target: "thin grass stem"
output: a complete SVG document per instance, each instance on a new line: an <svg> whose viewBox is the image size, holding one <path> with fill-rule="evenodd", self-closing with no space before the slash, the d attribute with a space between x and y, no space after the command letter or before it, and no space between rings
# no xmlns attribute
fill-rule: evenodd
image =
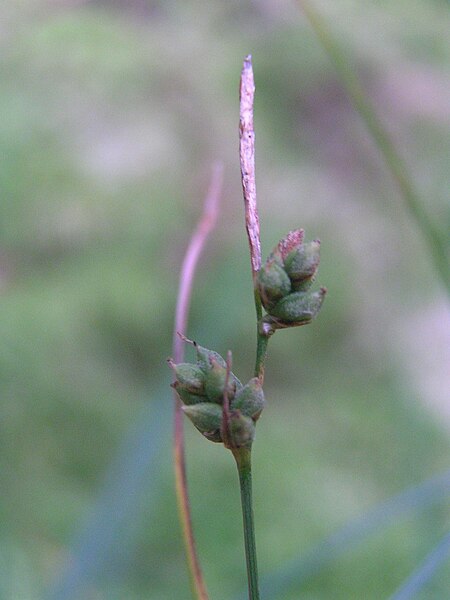
<svg viewBox="0 0 450 600"><path fill-rule="evenodd" d="M353 105L360 115L374 141L398 187L411 216L422 233L431 254L436 270L446 290L450 294L450 263L447 258L448 248L446 233L441 232L424 209L424 204L416 190L403 160L388 133L378 117L355 72L328 28L323 18L307 0L298 0L311 26L335 68L344 87Z"/></svg>
<svg viewBox="0 0 450 600"><path fill-rule="evenodd" d="M209 189L205 201L202 214L196 229L192 235L182 264L177 301L173 342L173 356L176 363L183 362L184 348L183 339L179 334L185 335L186 331L193 282L197 264L208 237L214 228L217 220L219 199L221 194L223 169L222 164L217 163L213 169ZM174 439L173 444L176 490L179 512L189 569L192 591L194 596L199 600L209 600L199 561L194 537L188 491L184 442L183 414L181 408L181 402L174 391Z"/></svg>
<svg viewBox="0 0 450 600"><path fill-rule="evenodd" d="M252 482L251 459L251 452L250 448L240 448L233 451L238 470L240 487L242 509L243 521L245 550L248 579L248 590L249 600L260 600L259 590L257 560L254 521L252 498Z"/></svg>
<svg viewBox="0 0 450 600"><path fill-rule="evenodd" d="M260 378L262 383L264 376L264 365L267 348L268 337L262 335L260 328L260 322L262 318L262 303L257 281L258 272L261 268L261 251L259 221L257 205L255 167L255 141L253 112L255 88L251 56L249 54L244 61L240 81L240 112L239 135L240 164L244 199L246 228L249 244L256 314L257 346L255 365L255 376ZM237 463L240 485L248 584L249 600L259 600L257 560L252 502L251 457L251 448L232 449Z"/></svg>

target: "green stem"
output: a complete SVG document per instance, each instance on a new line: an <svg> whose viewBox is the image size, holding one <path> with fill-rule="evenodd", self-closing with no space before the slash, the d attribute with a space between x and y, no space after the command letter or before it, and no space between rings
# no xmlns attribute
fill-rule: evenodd
<svg viewBox="0 0 450 600"><path fill-rule="evenodd" d="M262 312L263 314L261 298L256 281L257 274L254 274L254 296L257 321L256 325L257 327L257 343L255 367L254 376L259 378L263 384L264 378L264 368L269 336L262 334L260 328L260 323L262 319Z"/></svg>
<svg viewBox="0 0 450 600"><path fill-rule="evenodd" d="M249 600L259 600L258 574L253 512L252 503L252 487L251 464L251 448L240 448L233 451L238 470L240 486L242 509L246 560L248 583Z"/></svg>
<svg viewBox="0 0 450 600"><path fill-rule="evenodd" d="M437 272L446 289L450 292L450 269L447 257L447 250L446 239L427 213L423 207L423 203L412 182L405 164L365 93L356 74L328 29L326 23L307 0L300 0L301 5L312 27L333 64L354 106L359 113L397 183L406 205L428 244Z"/></svg>
<svg viewBox="0 0 450 600"><path fill-rule="evenodd" d="M263 384L264 376L265 360L267 351L267 347L269 339L268 335L262 335L259 330L259 324L258 322L257 341L256 359L255 368L255 377L258 377Z"/></svg>
<svg viewBox="0 0 450 600"><path fill-rule="evenodd" d="M257 282L257 278L258 272L254 272L253 274L254 290L254 297L255 307L256 311L257 323L262 319L262 311L263 313L261 298Z"/></svg>

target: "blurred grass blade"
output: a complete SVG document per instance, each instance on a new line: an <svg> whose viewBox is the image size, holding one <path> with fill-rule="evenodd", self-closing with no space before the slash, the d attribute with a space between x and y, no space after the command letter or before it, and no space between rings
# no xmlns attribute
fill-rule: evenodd
<svg viewBox="0 0 450 600"><path fill-rule="evenodd" d="M328 55L336 70L341 82L346 90L353 105L360 115L398 185L406 205L425 239L431 252L437 272L444 286L450 295L450 264L448 260L448 244L446 232L441 232L423 208L424 204L416 190L404 162L366 95L353 68L336 42L322 17L307 0L298 0L310 24Z"/></svg>
<svg viewBox="0 0 450 600"><path fill-rule="evenodd" d="M204 251L206 243L217 223L223 179L223 164L217 161L213 166L208 191L204 200L203 209L195 229L192 234L183 259L179 280L173 336L173 358L176 363L183 362L185 342L179 335L186 335L192 294L192 290L199 259ZM181 400L174 388L173 392L174 402L174 426L173 445L175 484L179 513L179 519L183 535L192 591L197 600L208 600L208 595L197 551L192 519L188 488L184 430L184 419Z"/></svg>
<svg viewBox="0 0 450 600"><path fill-rule="evenodd" d="M362 541L371 534L379 532L382 528L398 522L399 517L405 517L409 511L416 511L423 510L432 505L441 502L450 496L450 470L438 476L406 490L384 502L367 514L351 522L321 542L307 554L294 559L275 572L261 580L262 596L269 598L281 598L283 593L295 586L299 586L307 579L342 554L348 551ZM244 594L239 596L239 600L245 598Z"/></svg>
<svg viewBox="0 0 450 600"><path fill-rule="evenodd" d="M423 562L414 571L394 594L389 600L409 600L415 596L430 580L447 559L450 558L450 531L427 556Z"/></svg>
<svg viewBox="0 0 450 600"><path fill-rule="evenodd" d="M132 430L128 434L107 474L105 483L96 504L69 552L68 564L47 594L48 600L72 600L86 598L87 589L100 578L109 563L119 564L123 571L131 540L129 539L134 528L129 524L136 519L144 500L147 509L158 500L161 487L158 482L164 472L164 457L169 457L171 405L165 383L153 397L161 399L157 406L155 402L146 405Z"/></svg>

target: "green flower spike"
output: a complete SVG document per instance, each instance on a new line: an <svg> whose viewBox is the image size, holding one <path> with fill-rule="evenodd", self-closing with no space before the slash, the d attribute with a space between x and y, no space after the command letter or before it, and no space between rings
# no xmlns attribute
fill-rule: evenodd
<svg viewBox="0 0 450 600"><path fill-rule="evenodd" d="M227 394L228 408L223 406L227 376L227 365L225 360L217 353L201 346L184 338L189 343L195 346L197 354L197 364L183 363L175 364L171 358L167 360L175 375L175 382L171 384L176 391L183 404L182 409L198 430L208 439L214 442L225 442L226 446L231 448L250 447L255 433L254 424L260 416L265 404L264 395L259 378L253 378L244 387L231 370L228 374Z"/></svg>
<svg viewBox="0 0 450 600"><path fill-rule="evenodd" d="M304 230L295 230L288 233L286 237L280 241L258 274L258 285L262 303L267 312L260 323L262 335L269 336L277 329L307 324L316 317L321 307L326 291L325 287L314 293L308 291L314 281L320 263L320 240L304 243Z"/></svg>

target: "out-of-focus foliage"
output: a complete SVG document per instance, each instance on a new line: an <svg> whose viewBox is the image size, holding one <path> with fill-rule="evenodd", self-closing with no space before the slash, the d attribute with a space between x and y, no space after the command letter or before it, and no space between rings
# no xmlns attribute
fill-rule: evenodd
<svg viewBox="0 0 450 600"><path fill-rule="evenodd" d="M351 108L320 47L295 4L287 1L224 2L24 0L0 6L0 421L0 598L35 600L63 573L96 508L106 476L120 480L120 454L133 447L136 425L150 404L150 425L171 400L167 365L179 266L205 192L212 158L224 159L226 168L221 222L203 259L194 294L189 335L224 354L231 347L235 373L245 381L251 376L254 348L254 315L247 244L244 232L237 149L238 79L243 57L252 52L256 79L257 176L264 255L290 228L305 227L308 239L322 239L319 281L330 290L319 319L309 327L276 333L269 348L266 393L268 401L255 444L255 509L261 574L269 573L389 496L448 468L450 416L445 374L449 326L443 295L423 241L364 128ZM449 90L448 6L445 1L415 0L394 2L352 1L317 3L353 62L376 108L400 148L430 214L444 229L448 222ZM189 598L189 590L174 501L167 420L161 417L160 437L167 454L156 477L137 490L117 543L78 594L82 600ZM222 448L208 444L187 426L188 460L194 523L211 599L226 600L244 587L245 573L237 483L232 460ZM376 535L281 599L377 599L389 596L442 536L448 512L440 505ZM442 599L446 572L441 571L422 598ZM136 453L137 469L149 470L149 460ZM112 524L121 507L108 505Z"/></svg>

